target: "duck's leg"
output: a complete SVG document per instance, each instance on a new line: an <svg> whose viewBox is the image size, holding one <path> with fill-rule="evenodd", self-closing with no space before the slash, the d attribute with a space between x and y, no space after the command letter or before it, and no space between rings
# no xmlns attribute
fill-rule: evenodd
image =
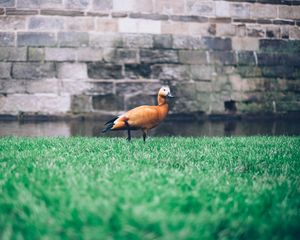
<svg viewBox="0 0 300 240"><path fill-rule="evenodd" d="M125 121L125 124L127 128L128 133L128 137L127 140L130 141L131 140L131 136L130 127L127 121Z"/></svg>
<svg viewBox="0 0 300 240"><path fill-rule="evenodd" d="M143 132L143 139L144 143L145 143L147 135L147 130L144 129Z"/></svg>

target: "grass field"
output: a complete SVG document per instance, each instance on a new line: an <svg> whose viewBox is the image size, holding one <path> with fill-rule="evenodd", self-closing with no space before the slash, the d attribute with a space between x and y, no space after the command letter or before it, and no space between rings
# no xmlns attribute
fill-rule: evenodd
<svg viewBox="0 0 300 240"><path fill-rule="evenodd" d="M152 138L145 144L139 139L134 139L129 145L125 139L109 138L0 138L0 239L173 239L300 239L300 137L252 137L230 138Z"/></svg>

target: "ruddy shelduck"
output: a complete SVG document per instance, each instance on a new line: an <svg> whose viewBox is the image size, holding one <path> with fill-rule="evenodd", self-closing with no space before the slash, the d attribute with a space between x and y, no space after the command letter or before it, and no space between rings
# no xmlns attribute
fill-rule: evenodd
<svg viewBox="0 0 300 240"><path fill-rule="evenodd" d="M157 98L158 106L140 106L128 111L120 116L116 117L105 123L105 128L101 131L103 132L119 130L128 130L128 141L132 140L131 139L131 130L136 130L140 129L143 133L143 139L145 143L147 134L150 129L154 128L160 124L166 117L169 111L169 107L166 99L173 97L168 86L160 87Z"/></svg>

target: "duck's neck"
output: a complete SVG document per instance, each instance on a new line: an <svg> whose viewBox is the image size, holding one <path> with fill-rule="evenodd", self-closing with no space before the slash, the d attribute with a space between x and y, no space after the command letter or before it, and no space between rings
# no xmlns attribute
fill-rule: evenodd
<svg viewBox="0 0 300 240"><path fill-rule="evenodd" d="M169 110L168 103L167 104L166 98L162 97L158 95L158 99L157 97L158 102L159 116L160 120L163 120L167 115Z"/></svg>

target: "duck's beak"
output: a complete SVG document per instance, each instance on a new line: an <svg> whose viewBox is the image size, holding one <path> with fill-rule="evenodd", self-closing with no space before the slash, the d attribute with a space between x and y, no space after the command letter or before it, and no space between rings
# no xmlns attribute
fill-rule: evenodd
<svg viewBox="0 0 300 240"><path fill-rule="evenodd" d="M174 98L174 96L169 92L167 95L167 97L172 98Z"/></svg>

